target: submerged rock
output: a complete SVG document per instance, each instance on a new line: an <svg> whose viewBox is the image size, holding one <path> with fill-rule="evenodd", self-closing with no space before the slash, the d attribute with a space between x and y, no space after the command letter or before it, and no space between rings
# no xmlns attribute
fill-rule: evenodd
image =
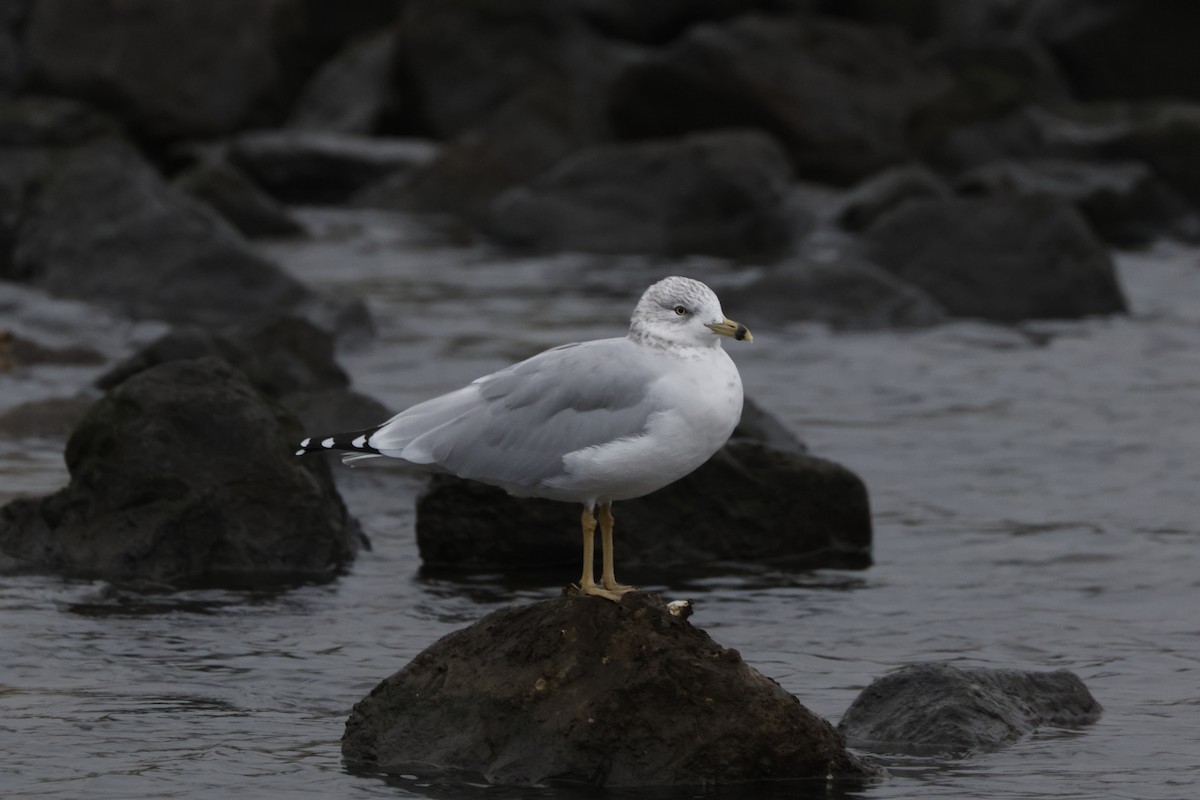
<svg viewBox="0 0 1200 800"><path fill-rule="evenodd" d="M570 596L497 612L436 642L353 707L342 741L343 756L355 766L389 772L451 770L477 774L496 784L582 783L598 786L712 785L764 780L811 779L863 779L874 772L846 750L833 728L772 681L747 665L736 651L722 647L653 594L632 593L616 603L594 597Z"/></svg>
<svg viewBox="0 0 1200 800"><path fill-rule="evenodd" d="M873 682L855 699L837 727L850 745L870 751L898 753L953 753L1002 747L1045 726L1078 727L1096 722L1103 710L1078 677L1069 671L1039 672L1008 669L965 668L942 664L913 664Z"/></svg>
<svg viewBox="0 0 1200 800"><path fill-rule="evenodd" d="M650 495L614 504L617 564L653 564L659 566L725 561L805 568L866 568L871 562L872 528L866 487L858 476L838 464L810 455L779 424L748 402L744 418L728 444L692 474ZM512 497L499 489L452 477L438 475L417 502L417 543L426 567L452 571L500 570L519 574L540 569L566 569L571 576L580 568L579 506L548 500Z"/></svg>
<svg viewBox="0 0 1200 800"><path fill-rule="evenodd" d="M18 570L173 585L327 577L353 559L360 542L360 531L336 492L326 463L293 458L293 443L303 434L297 421L279 406L269 405L240 372L215 357L165 363L131 377L95 404L72 434L65 455L71 481L67 487L42 499L19 499L0 509L0 550Z"/></svg>

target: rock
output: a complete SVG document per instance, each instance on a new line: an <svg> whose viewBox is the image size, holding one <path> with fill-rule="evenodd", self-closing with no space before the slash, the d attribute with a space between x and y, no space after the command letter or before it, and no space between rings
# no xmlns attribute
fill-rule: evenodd
<svg viewBox="0 0 1200 800"><path fill-rule="evenodd" d="M278 401L299 418L305 430L365 427L389 416L386 408L379 402L351 390L348 377L335 360L333 336L301 318L285 316L262 319L216 332L195 326L178 326L97 378L96 385L103 389L112 389L139 373L164 363L212 356L219 357L240 370L258 391Z"/></svg>
<svg viewBox="0 0 1200 800"><path fill-rule="evenodd" d="M25 52L19 37L32 0L9 0L0 7L0 92L5 94L19 90L25 81Z"/></svg>
<svg viewBox="0 0 1200 800"><path fill-rule="evenodd" d="M336 491L326 463L292 457L294 440L303 434L298 422L280 407L268 405L242 374L217 358L170 362L140 373L113 390L93 406L71 436L65 453L71 484L46 498L16 500L0 509L0 550L22 570L119 581L133 581L176 586L233 582L254 583L330 577L355 557L360 535Z"/></svg>
<svg viewBox="0 0 1200 800"><path fill-rule="evenodd" d="M293 129L360 135L364 136L383 132L396 124L403 101L393 84L395 52L395 33L389 29L354 42L327 63L313 76L299 96L286 125Z"/></svg>
<svg viewBox="0 0 1200 800"><path fill-rule="evenodd" d="M439 154L439 147L432 142L415 139L384 139L314 131L279 130L245 133L232 140L227 154L231 162L274 196L287 203L330 204L342 202L359 189L390 174L407 172L427 164Z"/></svg>
<svg viewBox="0 0 1200 800"><path fill-rule="evenodd" d="M746 15L720 26L698 25L668 47L626 67L615 80L611 90L610 111L614 130L622 138L655 138L729 127L753 127L769 132L783 144L801 178L844 184L857 181L890 165L911 159L905 129L915 111L950 87L950 76L938 65L923 62L905 36L817 18Z"/></svg>
<svg viewBox="0 0 1200 800"><path fill-rule="evenodd" d="M1167 103L1116 109L1116 120L1101 120L1088 143L1094 145L1103 157L1138 160L1150 165L1161 180L1195 204L1200 204L1200 104Z"/></svg>
<svg viewBox="0 0 1200 800"><path fill-rule="evenodd" d="M720 452L690 475L646 497L615 503L617 560L620 565L680 566L725 561L798 568L864 568L870 565L872 529L866 488L859 477L838 464L803 453L793 437L780 437L778 424L763 423L761 412L748 405L747 419ZM498 488L438 475L417 502L417 543L425 566L435 570L472 572L497 570L515 574L554 569L573 579L580 568L579 509L575 505L545 500L510 497Z"/></svg>
<svg viewBox="0 0 1200 800"><path fill-rule="evenodd" d="M956 187L965 194L999 197L1055 197L1070 203L1084 215L1095 231L1109 241L1125 246L1143 244L1173 229L1172 223L1188 212L1187 203L1159 181L1146 164L1132 161L1101 163L1062 159L1015 159L990 163L958 176Z"/></svg>
<svg viewBox="0 0 1200 800"><path fill-rule="evenodd" d="M26 33L31 81L53 93L88 100L128 121L139 134L154 139L216 136L250 125L267 123L281 115L284 99L284 77L279 44L283 22L301 13L301 0L273 0L249 4L234 0L214 0L200 4L186 0L131 0L80 4L67 0L38 0L32 7Z"/></svg>
<svg viewBox="0 0 1200 800"><path fill-rule="evenodd" d="M1124 312L1127 308L1109 253L1076 210L1061 200L1046 197L1002 198L913 199L878 220L866 233L867 257L905 281L917 285L941 304L950 315L1006 322L1046 318L1068 318Z"/></svg>
<svg viewBox="0 0 1200 800"><path fill-rule="evenodd" d="M618 603L575 595L499 611L436 642L376 688L352 709L342 741L342 755L354 768L391 773L453 771L482 776L488 783L528 786L564 783L611 787L713 786L766 780L817 779L826 783L859 781L876 773L846 751L830 725L800 705L799 701L680 616L673 615L659 596L634 592Z"/></svg>
<svg viewBox="0 0 1200 800"><path fill-rule="evenodd" d="M881 216L909 199L918 198L950 198L953 194L951 188L939 177L927 168L918 164L907 164L890 168L870 177L853 188L842 201L842 207L838 215L838 223L847 230L860 231L867 228Z"/></svg>
<svg viewBox="0 0 1200 800"><path fill-rule="evenodd" d="M303 234L304 228L290 213L286 207L267 194L237 168L223 160L213 160L196 165L175 177L173 184L190 196L210 206L246 237L282 237Z"/></svg>
<svg viewBox="0 0 1200 800"><path fill-rule="evenodd" d="M1086 100L1174 98L1200 100L1200 59L1196 59L1195 34L1200 28L1200 8L1196 4L1157 0L1146 2L1122 2L1118 0L1041 0L1031 4L1026 26L1047 45L1070 80L1077 96Z"/></svg>
<svg viewBox="0 0 1200 800"><path fill-rule="evenodd" d="M769 137L750 131L712 133L683 139L597 146L580 151L526 185L504 192L493 204L487 231L508 244L543 250L578 250L607 253L623 253L740 255L778 252L791 243L794 229L785 201L790 170L785 155Z"/></svg>
<svg viewBox="0 0 1200 800"><path fill-rule="evenodd" d="M802 321L823 323L835 329L852 329L867 330L935 325L947 319L946 311L925 292L872 264L851 257L828 262L794 257L775 265L758 278L722 293L727 305L753 308L757 320L779 324Z"/></svg>
<svg viewBox="0 0 1200 800"><path fill-rule="evenodd" d="M0 258L0 277L29 283L59 296L89 300L133 317L216 326L247 319L268 312L299 311L332 327L338 309L252 251L235 230L208 209L168 185L134 150L116 140L106 140L65 151L41 172L31 196L23 196L10 260Z"/></svg>
<svg viewBox="0 0 1200 800"><path fill-rule="evenodd" d="M512 98L480 125L446 145L442 153L429 164L385 178L366 187L353 198L355 205L425 212L452 213L477 226L485 225L491 205L500 194L511 187L528 182L589 141L590 133L569 113L571 85L560 81L547 81L531 87Z"/></svg>
<svg viewBox="0 0 1200 800"><path fill-rule="evenodd" d="M69 99L31 95L0 99L0 148L40 148L77 146L93 140L119 135L119 126L113 119L86 105Z"/></svg>
<svg viewBox="0 0 1200 800"><path fill-rule="evenodd" d="M778 0L662 0L652 3L639 2L639 0L576 0L572 3L587 23L607 36L650 45L666 44L679 36L689 28L702 22L715 22L725 20L752 11L776 11L781 4ZM791 0L790 5L797 5L796 0Z"/></svg>
<svg viewBox="0 0 1200 800"><path fill-rule="evenodd" d="M837 728L851 746L869 751L908 754L962 753L975 750L990 750L1009 745L1043 727L1079 727L1097 722L1102 709L1078 677L1069 671L1039 672L1009 669L967 668L942 663L912 664L871 683L852 703Z"/></svg>
<svg viewBox="0 0 1200 800"><path fill-rule="evenodd" d="M500 5L488 3L448 3L437 0L409 0L404 4L397 30L398 72L408 80L402 90L414 99L419 109L419 127L442 139L452 139L480 126L513 98L546 80L570 80L570 66L587 33L569 4L553 0L510 0Z"/></svg>

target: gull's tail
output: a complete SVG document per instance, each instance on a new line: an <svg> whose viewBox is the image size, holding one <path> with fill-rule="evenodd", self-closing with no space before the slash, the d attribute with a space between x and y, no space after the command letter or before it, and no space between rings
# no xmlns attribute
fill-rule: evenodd
<svg viewBox="0 0 1200 800"><path fill-rule="evenodd" d="M378 431L382 425L377 427L351 432L339 433L321 437L309 437L301 441L295 455L300 456L313 452L327 450L349 451L347 455L343 456L343 462L349 464L359 461L383 456L379 450L370 444L370 437Z"/></svg>

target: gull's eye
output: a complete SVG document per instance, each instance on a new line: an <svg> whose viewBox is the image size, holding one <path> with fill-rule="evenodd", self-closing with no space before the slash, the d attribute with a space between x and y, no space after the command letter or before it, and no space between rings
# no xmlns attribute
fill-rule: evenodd
<svg viewBox="0 0 1200 800"><path fill-rule="evenodd" d="M674 312L678 315L682 316L688 313L687 309L684 306L680 305L674 308Z"/></svg>

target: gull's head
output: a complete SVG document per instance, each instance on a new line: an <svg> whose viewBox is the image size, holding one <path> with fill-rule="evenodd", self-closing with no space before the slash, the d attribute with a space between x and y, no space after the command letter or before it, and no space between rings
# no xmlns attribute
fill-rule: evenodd
<svg viewBox="0 0 1200 800"><path fill-rule="evenodd" d="M720 346L720 337L727 336L738 340L752 341L752 336L745 326L725 317L715 293L705 284L689 278L674 276L660 280L645 291L633 313L629 334L630 338L640 342L688 346Z"/></svg>

